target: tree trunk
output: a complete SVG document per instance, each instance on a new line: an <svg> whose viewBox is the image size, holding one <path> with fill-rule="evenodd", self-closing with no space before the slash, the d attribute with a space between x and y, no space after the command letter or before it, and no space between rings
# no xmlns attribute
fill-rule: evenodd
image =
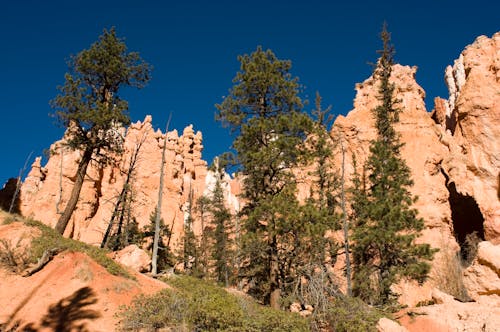
<svg viewBox="0 0 500 332"><path fill-rule="evenodd" d="M274 234L272 237L272 241L270 245L271 254L270 257L270 268L269 272L270 282L270 306L276 309L280 309L280 305L281 291L279 283L279 265L277 247L277 242L276 237Z"/></svg>
<svg viewBox="0 0 500 332"><path fill-rule="evenodd" d="M87 148L84 152L79 164L74 185L71 194L70 198L67 204L63 213L60 217L54 229L62 235L63 234L77 204L88 166L90 162L93 153L93 149Z"/></svg>
<svg viewBox="0 0 500 332"><path fill-rule="evenodd" d="M343 230L344 236L345 254L346 270L347 292L347 296L352 296L351 275L351 269L349 248L349 244L348 227L349 229L347 218L347 214L345 202L345 152L343 144L342 137L340 140L342 155L342 164L341 187L341 201L343 217Z"/></svg>
<svg viewBox="0 0 500 332"><path fill-rule="evenodd" d="M159 239L160 233L161 211L162 199L164 179L164 169L166 149L167 143L168 131L171 118L171 112L167 122L165 136L164 145L162 149L162 157L160 171L160 179L158 197L155 220L155 230L153 243L152 264L152 274L153 276L157 275L157 263L158 257Z"/></svg>

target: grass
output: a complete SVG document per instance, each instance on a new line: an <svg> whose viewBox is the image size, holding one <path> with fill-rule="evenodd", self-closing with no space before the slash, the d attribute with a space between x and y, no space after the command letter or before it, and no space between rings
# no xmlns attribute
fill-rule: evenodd
<svg viewBox="0 0 500 332"><path fill-rule="evenodd" d="M437 288L444 292L453 296L463 301L467 301L469 298L463 279L463 263L459 252L456 252L443 238L440 252L441 256L441 264L434 272L434 282Z"/></svg>
<svg viewBox="0 0 500 332"><path fill-rule="evenodd" d="M28 226L38 228L41 232L40 236L32 240L30 249L24 249L27 257L28 263L36 263L38 259L42 256L45 251L56 248L61 251L66 250L72 252L81 252L86 254L113 275L120 276L130 279L135 280L135 278L117 263L106 255L107 251L99 248L76 240L65 238L58 233L53 229L41 223L41 222L30 219L25 219L17 215L9 215L5 213L5 218L3 224L7 224L18 221L23 222Z"/></svg>

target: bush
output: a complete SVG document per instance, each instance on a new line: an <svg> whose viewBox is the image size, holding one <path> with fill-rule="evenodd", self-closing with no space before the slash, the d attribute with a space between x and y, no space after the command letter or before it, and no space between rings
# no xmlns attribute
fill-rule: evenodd
<svg viewBox="0 0 500 332"><path fill-rule="evenodd" d="M449 244L443 240L441 245L440 256L440 264L434 271L434 282L437 288L444 292L453 296L459 300L466 301L470 298L465 287L463 279L463 265L460 253L451 248Z"/></svg>
<svg viewBox="0 0 500 332"><path fill-rule="evenodd" d="M323 318L319 317L316 319L323 319L325 324L328 326L328 330L340 332L344 331L349 332L377 331L376 325L378 321L383 315L360 300L356 298L338 297L331 303L330 307L326 312Z"/></svg>
<svg viewBox="0 0 500 332"><path fill-rule="evenodd" d="M135 298L131 307L121 307L122 312L118 315L121 319L122 324L121 329L125 331L137 331L143 329L147 331L154 331L159 328L170 327L175 330L182 331L185 324L186 317L186 313L188 309L188 304L186 300L170 289L165 289L151 296L146 296L142 294Z"/></svg>
<svg viewBox="0 0 500 332"><path fill-rule="evenodd" d="M192 277L177 277L166 280L176 289L163 291L151 296L138 296L129 307L123 307L120 314L122 331L136 331L143 329L152 331L158 328L169 328L175 331L194 331L257 332L261 331L270 332L308 331L308 321L295 314L289 313L261 307L251 300L237 297L214 285Z"/></svg>
<svg viewBox="0 0 500 332"><path fill-rule="evenodd" d="M29 260L28 254L26 249L21 246L22 239L19 239L17 243L13 244L11 242L4 239L0 239L0 264L10 270L16 273L20 273L22 271L28 266Z"/></svg>

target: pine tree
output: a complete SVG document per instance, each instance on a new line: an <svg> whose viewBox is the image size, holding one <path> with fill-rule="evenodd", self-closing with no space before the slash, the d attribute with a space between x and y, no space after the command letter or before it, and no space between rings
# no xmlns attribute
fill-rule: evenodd
<svg viewBox="0 0 500 332"><path fill-rule="evenodd" d="M225 284L226 288L233 279L233 252L232 248L233 242L230 236L232 231L231 218L231 213L225 205L225 202L220 172L216 172L217 178L213 192L209 202L212 216L212 223L214 226L213 233L213 243L212 258L214 261L214 268L217 282Z"/></svg>
<svg viewBox="0 0 500 332"><path fill-rule="evenodd" d="M416 201L409 191L412 183L410 170L400 155L402 145L393 125L398 122L399 105L394 96L394 84L390 82L393 61L394 49L390 41L390 35L384 26L381 36L383 44L380 58L374 72L374 78L379 86L378 90L380 105L372 110L377 131L377 138L371 142L369 155L362 174L357 173L354 179L353 204L355 227L353 231L354 287L354 295L358 296L370 304L379 305L395 305L396 295L391 290L391 286L405 276L423 283L431 267L425 260L431 259L433 252L427 244L416 244L414 240L418 237L424 226L423 220L417 217L417 211L410 206Z"/></svg>
<svg viewBox="0 0 500 332"><path fill-rule="evenodd" d="M183 268L185 273L202 279L205 275L204 266L202 266L200 249L200 245L198 239L195 234L193 230L193 223L194 219L193 214L193 192L194 191L190 190L188 198L187 207L187 217L185 221L184 228L183 242L182 251L180 255L183 264Z"/></svg>
<svg viewBox="0 0 500 332"><path fill-rule="evenodd" d="M170 229L166 226L164 221L162 217L159 224L159 230L157 260L157 270L160 271L171 268L176 264L176 260L169 245L164 242L164 238L169 238L171 235ZM156 233L156 218L157 214L156 209L150 215L149 219L150 223L145 226L143 232L141 233L142 237L141 242L146 238L148 238L152 241L148 241L150 244L147 249L153 251L153 240Z"/></svg>
<svg viewBox="0 0 500 332"><path fill-rule="evenodd" d="M75 182L68 202L55 227L58 232L63 234L77 203L88 166L91 160L105 161L109 153L121 151L123 138L117 129L119 126L129 124L130 120L127 114L128 104L119 94L121 87L126 86L141 88L149 81L151 67L141 59L137 52L128 52L124 41L116 36L115 28L104 30L98 41L89 48L72 57L69 63L70 72L65 75L65 84L57 89L61 92L51 103L55 110L55 116L67 130L68 138L66 142L70 149L82 151L82 156L79 163Z"/></svg>
<svg viewBox="0 0 500 332"><path fill-rule="evenodd" d="M331 107L323 109L321 103L321 96L316 92L315 109L311 111L314 118L312 134L308 138L307 142L311 171L307 173L310 185L310 195L299 208L300 223L296 226L296 233L295 238L297 242L294 263L292 270L296 272L294 286L295 292L294 296L302 303L313 304L317 313L326 309L328 300L331 296L333 290L337 290L338 286L334 281L329 272L337 257L338 244L328 235L328 231L339 229L339 220L340 216L336 211L338 203L338 176L334 170L333 155L336 143L330 135L328 130L334 117L330 114Z"/></svg>
<svg viewBox="0 0 500 332"><path fill-rule="evenodd" d="M310 119L302 110L302 102L299 96L300 86L297 79L290 74L291 62L277 59L271 50L265 51L259 46L251 55L240 56L241 67L234 80L235 84L221 104L216 105L218 111L216 118L231 128L232 133L237 135L232 146L237 153L236 160L244 179L243 196L247 203L241 212L244 231L240 276L249 282L250 292L264 302L279 308L281 295L290 284L290 265L295 248L295 229L299 221L295 179L292 169L301 163L304 153L303 144L311 125Z"/></svg>
<svg viewBox="0 0 500 332"><path fill-rule="evenodd" d="M338 220L339 216L335 211L338 204L337 190L338 184L338 177L334 170L333 157L333 153L336 143L329 134L328 129L332 122L333 117L330 113L331 107L323 110L321 105L322 99L319 93L316 93L315 108L312 112L314 118L312 134L308 137L308 142L310 162L314 167L308 174L311 180L310 194L301 210L304 220L303 222L306 227L301 234L303 251L310 260L306 265L310 265L314 260L313 269L324 266L328 255L334 260L336 259L336 253L334 253L336 245L331 239L326 238L326 234L328 230L334 230L339 228Z"/></svg>

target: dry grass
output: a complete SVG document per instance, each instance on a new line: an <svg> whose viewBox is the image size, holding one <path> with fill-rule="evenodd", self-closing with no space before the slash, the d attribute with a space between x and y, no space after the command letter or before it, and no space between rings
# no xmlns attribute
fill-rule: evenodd
<svg viewBox="0 0 500 332"><path fill-rule="evenodd" d="M469 297L463 281L463 263L461 257L460 251L454 250L448 243L443 240L443 243L439 252L439 259L441 263L438 269L434 270L433 277L436 287L442 291L453 296L457 299L464 301L468 301Z"/></svg>
<svg viewBox="0 0 500 332"><path fill-rule="evenodd" d="M29 260L28 250L22 246L22 238L20 238L15 244L5 239L0 239L0 264L4 267L10 270L15 273L19 273L25 269L26 269L29 264L30 258Z"/></svg>

